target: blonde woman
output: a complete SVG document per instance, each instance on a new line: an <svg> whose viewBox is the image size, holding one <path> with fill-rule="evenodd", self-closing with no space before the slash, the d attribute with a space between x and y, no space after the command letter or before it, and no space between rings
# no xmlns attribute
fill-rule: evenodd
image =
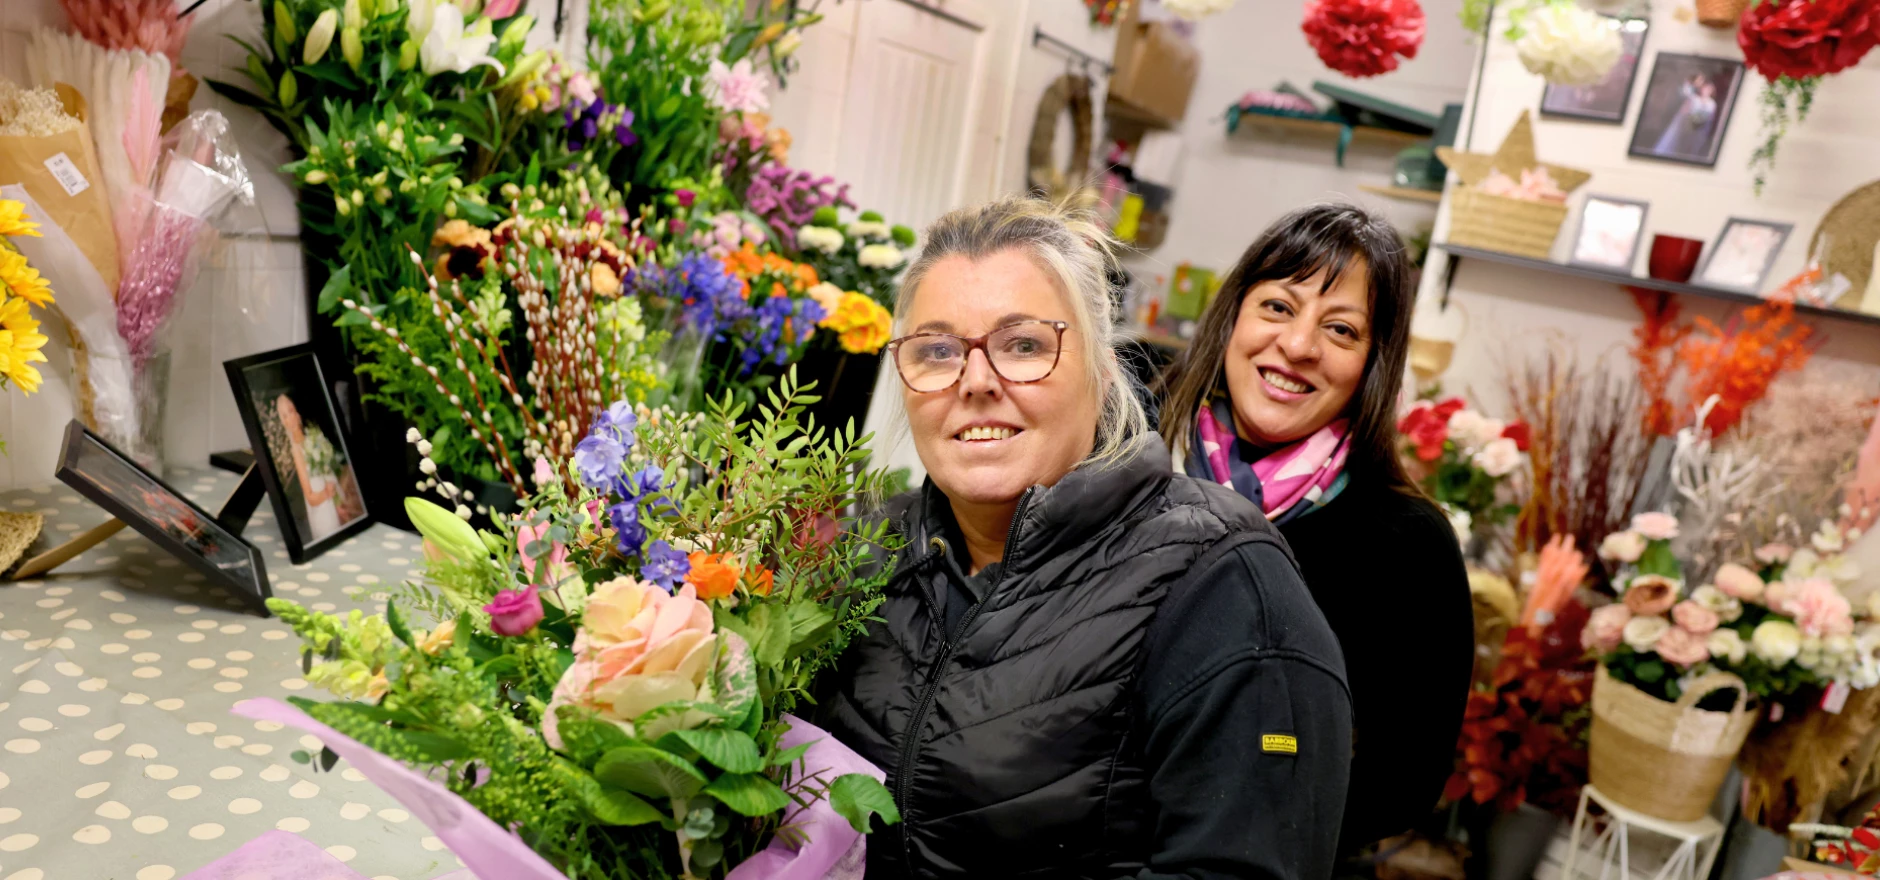
<svg viewBox="0 0 1880 880"><path fill-rule="evenodd" d="M1252 504L1227 489L1173 473L1168 452L1151 432L1116 357L1103 232L1088 222L1032 200L1008 200L952 213L935 223L902 285L888 356L901 381L906 426L929 478L922 490L890 501L885 514L908 543L895 562L876 624L852 643L821 716L834 735L883 769L904 821L868 839L868 877L1324 878L1331 872L1351 753L1351 706L1337 642L1306 591L1283 541Z"/></svg>

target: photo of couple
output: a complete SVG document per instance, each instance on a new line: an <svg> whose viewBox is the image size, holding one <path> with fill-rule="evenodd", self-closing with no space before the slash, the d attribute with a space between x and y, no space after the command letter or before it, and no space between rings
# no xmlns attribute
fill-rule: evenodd
<svg viewBox="0 0 1880 880"><path fill-rule="evenodd" d="M367 516L352 462L318 364L311 352L297 347L230 362L228 367L254 449L296 563L321 544L341 536L351 526L365 524Z"/></svg>
<svg viewBox="0 0 1880 880"><path fill-rule="evenodd" d="M1745 69L1740 61L1666 53L1658 56L1631 145L1630 154L1707 166L1715 165Z"/></svg>

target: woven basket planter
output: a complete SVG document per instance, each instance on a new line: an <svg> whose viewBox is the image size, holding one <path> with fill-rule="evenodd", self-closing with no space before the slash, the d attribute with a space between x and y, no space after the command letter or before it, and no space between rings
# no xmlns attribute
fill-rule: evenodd
<svg viewBox="0 0 1880 880"><path fill-rule="evenodd" d="M1715 28L1736 28L1749 4L1750 0L1696 0L1696 8L1698 20L1703 25Z"/></svg>
<svg viewBox="0 0 1880 880"><path fill-rule="evenodd" d="M1670 821L1691 822L1705 816L1755 720L1746 685L1736 676L1718 671L1693 681L1678 702L1666 702L1610 677L1604 665L1599 668L1592 697L1593 717L1589 750L1589 779L1599 791L1634 811ZM1712 691L1734 688L1739 694L1731 712L1696 709L1696 703Z"/></svg>
<svg viewBox="0 0 1880 880"><path fill-rule="evenodd" d="M1590 172L1538 161L1530 114L1524 112L1494 153L1470 153L1439 146L1438 157L1461 177L1463 185L1450 187L1450 227L1446 243L1546 260L1569 212L1566 203L1533 201L1489 194L1478 188L1494 171L1518 180L1524 171L1543 168L1562 191L1570 193L1590 179Z"/></svg>

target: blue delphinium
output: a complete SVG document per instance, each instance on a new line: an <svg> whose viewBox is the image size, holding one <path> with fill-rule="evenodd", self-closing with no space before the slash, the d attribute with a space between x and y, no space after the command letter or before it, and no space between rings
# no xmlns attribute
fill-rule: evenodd
<svg viewBox="0 0 1880 880"><path fill-rule="evenodd" d="M626 499L609 507L608 512L610 520L616 531L619 549L624 555L635 556L640 554L648 536L645 528L640 519L639 505L635 499Z"/></svg>
<svg viewBox="0 0 1880 880"><path fill-rule="evenodd" d="M597 432L588 436L578 443L572 457L573 463L583 483L591 488L598 489L608 487L621 478L623 465L627 449L619 440L607 434Z"/></svg>
<svg viewBox="0 0 1880 880"><path fill-rule="evenodd" d="M673 547L664 540L655 540L647 547L641 570L641 576L670 592L678 587L690 571L690 564L687 554Z"/></svg>

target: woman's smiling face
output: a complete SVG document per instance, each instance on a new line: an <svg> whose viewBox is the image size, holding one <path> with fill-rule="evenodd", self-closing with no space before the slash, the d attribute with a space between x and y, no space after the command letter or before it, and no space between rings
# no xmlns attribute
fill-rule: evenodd
<svg viewBox="0 0 1880 880"><path fill-rule="evenodd" d="M1243 297L1224 365L1238 435L1258 445L1269 447L1295 442L1347 414L1363 381L1372 342L1368 266L1360 259L1352 262L1329 289L1324 289L1323 270L1301 281L1281 280L1261 282Z"/></svg>

